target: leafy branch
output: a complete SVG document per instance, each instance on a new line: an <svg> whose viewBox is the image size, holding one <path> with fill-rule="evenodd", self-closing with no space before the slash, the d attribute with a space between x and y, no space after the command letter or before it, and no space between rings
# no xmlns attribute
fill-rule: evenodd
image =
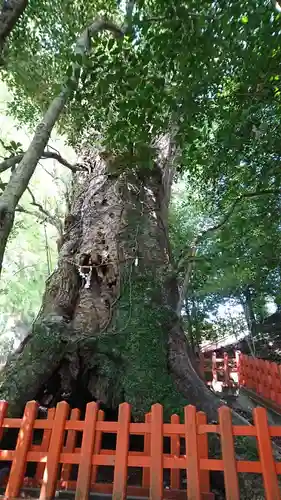
<svg viewBox="0 0 281 500"><path fill-rule="evenodd" d="M196 245L204 239L208 234L218 230L222 228L228 221L233 214L237 206L244 200L262 196L266 195L277 194L281 194L281 189L268 189L270 190L265 190L241 194L233 203L229 210L219 223L212 227L207 229L196 238Z"/></svg>
<svg viewBox="0 0 281 500"><path fill-rule="evenodd" d="M43 222L47 222L55 227L58 232L60 238L62 237L63 231L63 226L60 218L52 214L47 210L38 202L37 202L35 197L29 187L27 189L30 195L32 200L31 205L37 208L38 211L28 209L19 205L16 209L17 212L25 213L34 216L39 219Z"/></svg>
<svg viewBox="0 0 281 500"><path fill-rule="evenodd" d="M123 30L107 19L102 19L98 18L86 29L77 40L75 49L74 60L68 72L66 82L62 84L61 90L58 96L53 99L44 117L37 127L33 138L28 149L23 156L16 169L12 174L0 198L0 271L1 273L4 254L7 242L13 226L16 208L20 199L27 188L38 162L43 155L53 129L65 106L78 84L85 54L89 53L92 38L102 31L110 31L115 36L119 37L124 35Z"/></svg>
<svg viewBox="0 0 281 500"><path fill-rule="evenodd" d="M64 166L71 170L74 174L77 170L83 169L80 167L72 165L58 153L54 152L45 151L40 158L45 159L52 159L56 160ZM9 169L9 168L14 169L18 163L22 161L23 158L26 153L21 153L6 159L2 162L0 164L0 173L2 173Z"/></svg>
<svg viewBox="0 0 281 500"><path fill-rule="evenodd" d="M179 297L177 307L177 314L180 316L184 301L190 281L191 276L194 265L197 259L195 258L199 243L206 237L216 231L220 230L229 220L235 211L238 205L244 200L267 195L276 194L281 194L281 189L269 189L267 190L257 191L255 192L245 193L236 198L233 203L231 207L219 223L207 229L197 236L191 246L188 252L185 256L180 259L178 266L178 272L187 261L187 266L182 286L179 292Z"/></svg>

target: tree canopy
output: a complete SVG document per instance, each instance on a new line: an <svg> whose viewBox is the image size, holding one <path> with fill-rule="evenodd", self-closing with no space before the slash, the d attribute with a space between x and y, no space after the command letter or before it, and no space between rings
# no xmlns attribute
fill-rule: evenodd
<svg viewBox="0 0 281 500"><path fill-rule="evenodd" d="M213 310L229 299L245 304L245 290L250 289L256 321L261 321L266 316L266 303L269 297L281 306L280 281L280 63L281 55L280 34L281 18L270 2L237 1L195 2L156 0L123 3L113 0L63 1L37 1L30 0L21 18L10 34L1 75L13 94L9 109L14 119L33 128L63 84L71 81L74 62L77 70L77 79L56 128L77 152L83 147L96 148L103 156L122 156L122 169L131 167L133 158L142 169L153 167L155 139L163 134L170 133L178 152L175 164L177 174L170 219L175 272L183 284L188 270L184 300L190 315L197 309L197 317L205 318L205 327ZM123 34L100 32L82 56L73 50L78 37L97 18L109 19Z"/></svg>

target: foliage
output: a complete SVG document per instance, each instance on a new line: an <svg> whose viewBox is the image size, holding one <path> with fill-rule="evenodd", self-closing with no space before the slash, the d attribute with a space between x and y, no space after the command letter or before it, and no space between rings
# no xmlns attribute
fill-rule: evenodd
<svg viewBox="0 0 281 500"><path fill-rule="evenodd" d="M198 244L196 256L193 260L193 270L186 296L186 309L185 314L189 332L192 324L193 333L199 342L203 338L213 338L233 329L233 320L226 321L226 325L215 319L218 307L231 299L241 306L245 304L245 288L250 287L252 291L253 308L258 322L267 315L266 304L271 296L277 304L280 296L280 280L279 213L276 209L279 203L280 195L275 193L243 200L231 214L229 218L225 220L225 213L231 213L224 209L224 203L217 207L216 194L210 193L208 187L189 173L180 183L176 200L172 203L170 221L170 232L175 255L178 263L185 262L185 266L179 268L179 276L183 280L189 256L188 250L199 235L204 234ZM237 199L229 193L224 202L228 209ZM247 329L237 315L236 320L241 327L235 329L237 333ZM208 229L217 228L213 231L203 232ZM219 222L226 220L221 227ZM183 255L187 256L185 261Z"/></svg>
<svg viewBox="0 0 281 500"><path fill-rule="evenodd" d="M209 124L229 99L229 88L237 87L236 82L242 78L246 85L251 78L249 69L263 75L265 62L269 59L271 63L271 75L279 75L275 62L278 58L279 43L274 35L279 23L278 16L273 16L271 10L261 2L257 5L253 2L215 4L190 2L188 6L179 0L172 5L164 0L146 3L137 1L134 19L134 39L128 36L118 42L102 35L85 64L79 88L65 115L62 125L75 146L85 136L97 139L93 132L97 130L110 151L147 144L159 134L170 128L171 120L177 120L178 136L187 154L200 141L205 140ZM97 15L106 14L118 22L121 17L115 2L87 1L83 3L66 1L63 10L60 2L56 0L50 4L45 0L39 8L37 2L30 2L23 21L13 32L6 78L15 91L13 109L25 122L38 115L36 111L44 109L56 90L56 85L67 72L73 43L84 26ZM268 87L279 87L275 79ZM249 20L245 24L245 11Z"/></svg>
<svg viewBox="0 0 281 500"><path fill-rule="evenodd" d="M19 215L6 253L3 274L0 286L0 302L1 314L0 325L1 349L0 353L3 355L18 345L20 341L24 338L41 305L41 299L48 273L48 264L46 252L46 244L50 246L49 250L54 262L55 256L55 243L54 239L45 240L45 236L44 225L36 224L33 216L27 215Z"/></svg>
<svg viewBox="0 0 281 500"><path fill-rule="evenodd" d="M142 157L144 149L160 134L176 130L175 142L181 150L177 168L179 178L184 174L181 190L173 195L176 200L170 218L170 231L179 281L183 281L187 264L190 260L189 249L198 235L220 223L231 210L231 214L217 231L210 231L198 242L186 303L191 312L197 310L196 318L205 324L207 337L210 333L208 315L227 299L244 300L244 289L250 286L254 293L254 311L262 318L264 302L269 295L281 304L280 283L280 75L280 15L272 10L271 4L249 0L224 2L192 2L157 0L135 4L132 34L117 40L100 35L90 55L85 58L80 83L60 122L60 130L65 132L70 143L78 149L83 141L115 154L129 151ZM74 41L83 28L97 15L107 15L119 24L123 6L114 1L89 0L82 2L66 0L63 8L58 0L37 2L31 0L22 21L12 32L7 66L3 74L14 95L10 109L21 121L33 124L57 91L57 85L68 71Z"/></svg>
<svg viewBox="0 0 281 500"><path fill-rule="evenodd" d="M40 165L30 184L30 192L25 194L21 204L22 211L18 212L5 257L3 272L0 287L0 307L1 311L0 320L0 360L5 360L8 353L14 349L26 335L41 305L41 299L47 277L54 267L56 259L56 239L58 235L55 227L51 225L49 219L42 215L38 207L32 204L33 200L30 193L35 194L35 201L52 216L62 217L65 211L63 199L65 195L65 184L68 179L68 173L57 167L49 160ZM0 118L0 123L3 127L0 144L0 155L4 158L15 152L19 153L18 147L25 149L29 139L27 132L24 127L20 128L18 123L7 116L6 106L12 97L2 83L0 89L0 98L2 102ZM64 151L62 143L54 138L51 143L67 155L71 155L69 151ZM11 172L4 172L1 176L1 182L7 182Z"/></svg>

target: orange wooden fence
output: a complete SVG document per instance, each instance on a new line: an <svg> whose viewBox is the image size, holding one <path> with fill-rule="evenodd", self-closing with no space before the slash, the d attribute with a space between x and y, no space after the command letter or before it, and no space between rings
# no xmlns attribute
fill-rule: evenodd
<svg viewBox="0 0 281 500"><path fill-rule="evenodd" d="M222 381L224 386L228 387L234 385L239 382L238 381L239 352L237 350L235 358L229 357L227 352L224 353L223 358L218 358L215 352L213 352L212 357L208 358L202 353L200 353L199 364L199 370L202 378L206 381L208 385L218 381ZM209 373L211 376L207 377Z"/></svg>
<svg viewBox="0 0 281 500"><path fill-rule="evenodd" d="M81 500L88 498L89 491L112 494L114 500L124 499L131 495L157 500L164 498L198 500L214 498L210 490L210 471L223 471L227 500L239 500L238 473L248 472L262 474L266 500L275 500L281 498L276 475L281 473L281 463L275 462L272 454L271 441L272 436L281 436L281 427L268 427L266 411L260 407L253 410L254 426L233 426L230 409L222 406L218 413L218 424L207 424L206 415L189 405L184 410L184 423L180 423L178 415L172 415L170 423L163 423L163 409L161 405L155 404L143 423L131 423L130 406L126 403L120 404L118 422L109 422L104 420L104 414L94 402L88 404L84 420L80 420L79 409L72 410L69 418L70 408L66 402L59 403L56 408L49 410L47 419L36 419L38 404L32 401L27 404L22 419L6 418L7 403L0 402L0 439L5 429L18 428L19 432L15 450L0 450L0 461L13 461L4 496L9 500L18 496L23 485L40 486L40 499L53 498L57 489L75 489L75 498ZM235 454L235 440L237 436L256 436L259 455L259 461L247 461L237 460ZM220 434L221 446L221 459L209 458L208 446L208 433ZM106 466L114 467L113 484L101 484L98 480L98 470ZM102 434L113 433L117 436L115 450L101 449ZM127 486L128 472L129 468L139 468L142 472L139 485ZM143 451L130 451L129 441L131 435L144 436ZM24 479L27 462L37 462L35 477L32 481ZM40 445L33 444L33 432L39 429L44 429ZM170 483L168 488L163 488L163 469L170 469ZM180 470L185 470L187 475L187 492L182 489ZM78 465L78 475L75 481L72 476L72 467ZM163 437L169 438L169 450L164 450Z"/></svg>
<svg viewBox="0 0 281 500"><path fill-rule="evenodd" d="M240 354L239 361L239 381L240 385L252 390L264 398L272 401L281 407L281 366L276 363L252 357L242 354Z"/></svg>
<svg viewBox="0 0 281 500"><path fill-rule="evenodd" d="M274 362L264 360L245 355L237 351L234 358L230 358L226 352L223 358L217 358L215 351L211 358L206 358L201 352L199 364L199 372L208 385L215 387L216 382L220 381L223 387L242 387L247 390L249 396L257 402L280 414L281 412L281 366Z"/></svg>

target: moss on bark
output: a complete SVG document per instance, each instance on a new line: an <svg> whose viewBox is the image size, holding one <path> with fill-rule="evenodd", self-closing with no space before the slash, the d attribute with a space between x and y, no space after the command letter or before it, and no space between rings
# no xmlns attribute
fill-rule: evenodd
<svg viewBox="0 0 281 500"><path fill-rule="evenodd" d="M65 349L67 344L66 337L67 326L63 318L57 317L48 317L43 321L34 324L32 334L28 339L21 352L17 352L8 360L6 369L1 372L0 379L0 398L9 401L9 414L14 415L20 415L27 400L34 398L34 395L51 375L58 366L65 353Z"/></svg>
<svg viewBox="0 0 281 500"><path fill-rule="evenodd" d="M21 354L17 354L4 371L0 395L8 400L16 410L29 399L38 397L42 404L54 405L61 399L68 398L72 407L82 403L77 393L85 395L85 401L93 399L100 400L106 408L116 409L120 402L127 401L131 403L135 418L141 418L155 402L163 403L167 415L180 410L187 403L198 404L201 388L203 397L207 397L209 411L214 400L202 382L197 389L198 379L189 362L185 336L179 326L179 320L175 313L178 297L177 283L172 269L167 232L167 210L171 179L168 163L155 169L140 173L134 168L115 177L108 176L107 166L95 159L92 163L94 172L77 174L75 195L71 209L70 225L65 228L64 241L60 250L57 269L48 280L38 321L31 336ZM66 320L46 330L44 325L52 313L66 318L72 330L68 331Z"/></svg>
<svg viewBox="0 0 281 500"><path fill-rule="evenodd" d="M133 265L127 271L112 324L108 330L98 337L96 346L99 356L94 358L93 363L101 378L108 378L108 386L120 402L124 400L132 404L133 411L135 418L141 417L150 410L151 405L158 402L164 405L167 415L178 412L186 402L176 390L172 379L168 371L168 346L169 326L175 315L167 304L163 304L163 290L155 272L149 271L140 271Z"/></svg>

